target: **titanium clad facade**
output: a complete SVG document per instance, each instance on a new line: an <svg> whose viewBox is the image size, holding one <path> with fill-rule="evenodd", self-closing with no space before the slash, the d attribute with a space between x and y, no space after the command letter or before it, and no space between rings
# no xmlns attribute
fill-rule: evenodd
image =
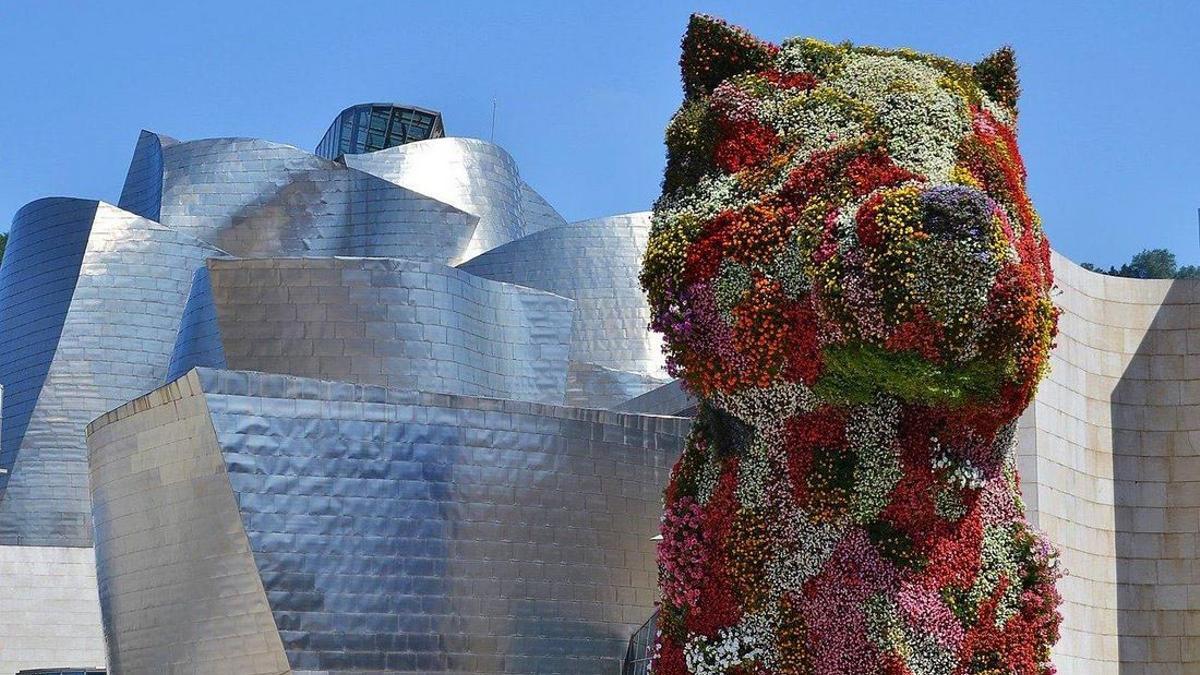
<svg viewBox="0 0 1200 675"><path fill-rule="evenodd" d="M530 186L522 180L521 185L521 206L526 225L526 233L531 234L548 228L567 224L565 220L545 199Z"/></svg>
<svg viewBox="0 0 1200 675"><path fill-rule="evenodd" d="M589 408L613 409L617 406L663 385L664 380L640 373L607 368L593 364L576 361L571 361L568 368L566 387L566 405Z"/></svg>
<svg viewBox="0 0 1200 675"><path fill-rule="evenodd" d="M91 542L84 426L97 415L158 385L163 380L193 271L207 257L222 252L182 234L108 204L75 200L44 200L31 206L47 220L28 212L14 227L14 241L28 240L13 249L3 268L13 280L13 295L5 299L3 339L17 348L0 351L0 384L6 385L6 437L11 458L7 485L0 499L0 543L42 546L89 546ZM42 303L37 288L21 288L43 274L54 291L52 302ZM64 231L63 241L40 238ZM81 256L77 242L86 237ZM25 302L12 299L23 294L30 298Z"/></svg>
<svg viewBox="0 0 1200 675"><path fill-rule="evenodd" d="M115 675L158 675L164 673L213 673L245 675L290 673L238 508L197 375L193 373L138 400L144 410L130 419L131 403L91 424L90 444L103 444L103 451L91 455L91 486L97 536L95 555L109 671ZM105 423L120 416L123 423Z"/></svg>
<svg viewBox="0 0 1200 675"><path fill-rule="evenodd" d="M613 407L615 411L631 413L671 415L692 417L698 404L697 400L682 388L682 381L677 379Z"/></svg>
<svg viewBox="0 0 1200 675"><path fill-rule="evenodd" d="M649 332L650 310L637 278L649 234L650 214L643 212L594 219L546 229L483 254L460 265L461 269L485 278L538 288L574 299L578 305L572 339L571 359L575 362L590 364L647 376L647 386L630 390L629 399L668 380L660 335Z"/></svg>
<svg viewBox="0 0 1200 675"><path fill-rule="evenodd" d="M227 366L208 264L206 263L196 270L189 295L181 318L179 330L169 363L164 384L179 379L194 367L226 368ZM294 329L299 333L303 329Z"/></svg>
<svg viewBox="0 0 1200 675"><path fill-rule="evenodd" d="M563 404L573 303L561 296L483 279L444 265L378 258L294 258L290 259L211 259L193 292L176 354L200 355L200 359L173 361L171 371L181 373L195 366L216 366L461 394ZM210 343L214 333L219 337L219 351ZM208 298L215 309L203 309L203 298ZM218 319L215 332L210 320Z"/></svg>
<svg viewBox="0 0 1200 675"><path fill-rule="evenodd" d="M447 137L418 142L360 155L346 155L343 159L346 165L453 206L480 219L470 245L458 262L525 236L528 232L523 206L522 182L515 162L508 152L496 145L477 139Z"/></svg>
<svg viewBox="0 0 1200 675"><path fill-rule="evenodd" d="M618 669L628 635L653 608L655 576L653 533L659 516L661 486L680 450L687 420L555 407L523 402L453 396L255 373L202 369L98 419L89 429L101 594L114 669L134 675L189 654L193 668L218 667L234 645L264 646L262 662L236 671L248 675L283 672L270 657L276 634L294 672L501 673L611 674ZM220 568L236 574L226 593L214 594L204 581ZM141 593L164 588L168 602L147 602ZM133 644L154 659L128 661ZM234 620L215 628L192 615ZM254 567L263 589L256 594L246 569ZM266 602L275 627L261 614ZM241 522L230 522L236 504Z"/></svg>
<svg viewBox="0 0 1200 675"><path fill-rule="evenodd" d="M94 201L62 198L47 198L30 203L17 212L11 226L4 264L0 268L0 337L5 347L0 353L0 386L4 386L3 423L0 433L0 480L0 505L13 469L24 434L53 358L74 291L98 204Z"/></svg>
<svg viewBox="0 0 1200 675"><path fill-rule="evenodd" d="M317 255L383 256L446 262L462 259L475 232L477 218L439 201L286 145L253 139L222 138L176 143L162 146L158 219L165 225L213 244L235 255ZM141 137L125 184L131 203L153 203L154 143Z"/></svg>
<svg viewBox="0 0 1200 675"><path fill-rule="evenodd" d="M163 148L178 143L175 139L142 129L139 136L118 204L120 208L157 222L160 218L162 191L162 181L164 169Z"/></svg>

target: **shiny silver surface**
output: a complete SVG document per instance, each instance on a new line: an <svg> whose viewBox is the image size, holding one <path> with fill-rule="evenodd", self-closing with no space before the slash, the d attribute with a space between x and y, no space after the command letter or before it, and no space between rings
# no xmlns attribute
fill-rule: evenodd
<svg viewBox="0 0 1200 675"><path fill-rule="evenodd" d="M650 213L643 212L600 218L549 228L489 251L460 265L461 269L483 277L541 289L574 299L577 303L571 350L571 361L645 376L646 384L631 388L625 398L631 398L667 381L660 336L647 330L650 319L650 310L638 281L641 258L648 240ZM631 383L638 378L629 375L619 379Z"/></svg>
<svg viewBox="0 0 1200 675"><path fill-rule="evenodd" d="M6 389L4 404L3 467L10 470L0 501L0 544L55 546L86 546L91 545L84 426L99 413L159 385L164 376L194 268L220 250L159 224L100 201L54 198L32 203L17 214L11 233L12 242L0 273L0 336L7 348L0 351L0 382Z"/></svg>
<svg viewBox="0 0 1200 675"><path fill-rule="evenodd" d="M662 379L641 373L619 370L572 360L569 365L566 386L566 404L572 406L590 408L612 409L651 390L663 385Z"/></svg>
<svg viewBox="0 0 1200 675"><path fill-rule="evenodd" d="M213 244L234 255L320 255L383 256L446 262L462 259L476 230L477 218L435 199L287 145L252 139L223 138L174 143L161 148L160 206L158 219L165 225ZM154 144L142 135L125 184L130 204L153 203Z"/></svg>
<svg viewBox="0 0 1200 675"><path fill-rule="evenodd" d="M693 415L698 404L697 400L683 389L681 380L672 380L666 384L662 385L643 394L616 405L612 409L620 412L685 416L689 417Z"/></svg>
<svg viewBox="0 0 1200 675"><path fill-rule="evenodd" d="M179 143L176 139L142 129L139 136L122 191L117 205L121 208L151 220L160 220L162 192L162 181L164 169L163 148Z"/></svg>
<svg viewBox="0 0 1200 675"><path fill-rule="evenodd" d="M196 279L169 372L178 375L195 366L225 367L451 393L563 404L574 302L546 292L487 280L445 265L379 258L275 258L267 259L212 259Z"/></svg>
<svg viewBox="0 0 1200 675"><path fill-rule="evenodd" d="M113 672L139 675L184 662L198 671L251 675L282 672L277 639L293 672L484 673L617 673L629 635L652 609L654 594L653 532L659 516L661 487L679 451L687 421L378 387L256 373L201 369L99 418L88 428L101 593Z"/></svg>
<svg viewBox="0 0 1200 675"><path fill-rule="evenodd" d="M110 673L117 674L210 673L226 675L274 675L290 671L242 521L200 383L195 372L90 424L91 494L94 506L99 593Z"/></svg>
<svg viewBox="0 0 1200 675"><path fill-rule="evenodd" d="M522 180L521 185L521 206L525 221L527 235L552 227L568 224L565 220L543 197L530 186Z"/></svg>
<svg viewBox="0 0 1200 675"><path fill-rule="evenodd" d="M346 155L343 159L346 165L449 204L480 219L472 240L460 260L464 260L529 234L523 206L523 186L516 163L508 152L496 145L477 139L449 137L411 143L366 154Z"/></svg>

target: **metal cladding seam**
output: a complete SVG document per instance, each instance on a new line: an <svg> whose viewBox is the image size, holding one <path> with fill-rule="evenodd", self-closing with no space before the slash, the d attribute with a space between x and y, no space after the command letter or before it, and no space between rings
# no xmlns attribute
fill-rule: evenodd
<svg viewBox="0 0 1200 675"><path fill-rule="evenodd" d="M0 352L0 384L6 389L3 404L4 425L0 437L0 467L9 472L0 475L0 504L11 473L27 426L53 358L74 291L98 204L87 199L48 198L35 201L20 209L13 219L4 263L0 269L0 337L6 348Z"/></svg>
<svg viewBox="0 0 1200 675"><path fill-rule="evenodd" d="M162 196L163 158L163 148L179 143L176 139L142 129L139 135L118 203L121 208L151 220L159 220Z"/></svg>

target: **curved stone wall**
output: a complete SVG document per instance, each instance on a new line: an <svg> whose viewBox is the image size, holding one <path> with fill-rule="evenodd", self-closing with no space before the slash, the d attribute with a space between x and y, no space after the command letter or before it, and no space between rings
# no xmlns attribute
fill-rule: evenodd
<svg viewBox="0 0 1200 675"><path fill-rule="evenodd" d="M256 373L201 370L99 418L88 428L100 588L113 669L128 674L162 672L172 664L244 675L280 673L282 654L295 671L428 673L443 672L609 675L618 670L628 636L653 608L655 574L653 532L659 517L661 487L679 451L688 421L354 385Z"/></svg>
<svg viewBox="0 0 1200 675"><path fill-rule="evenodd" d="M649 332L650 310L638 281L638 274L649 234L650 213L641 212L594 219L546 229L483 254L460 265L460 269L482 277L541 289L577 300L577 309L572 339L571 359L575 361L647 375L663 383L667 379L660 335Z"/></svg>
<svg viewBox="0 0 1200 675"><path fill-rule="evenodd" d="M105 203L72 199L46 199L23 208L13 228L13 244L0 276L0 339L12 347L0 351L0 383L5 389L4 447L12 469L0 501L0 544L51 546L87 546L91 543L84 426L99 414L162 383L193 272L205 258L222 252L166 227Z"/></svg>
<svg viewBox="0 0 1200 675"><path fill-rule="evenodd" d="M470 243L460 260L464 260L526 235L528 231L523 207L523 185L515 162L509 153L499 146L477 139L449 137L415 142L370 153L344 156L343 160L348 167L354 168L446 203L479 217L479 224Z"/></svg>
<svg viewBox="0 0 1200 675"><path fill-rule="evenodd" d="M1123 279L1092 273L1055 254L1054 265L1060 294L1054 299L1063 311L1051 372L1023 421L1021 445L1023 489L1031 516L1063 551L1063 563L1071 575L1061 582L1065 620L1056 660L1061 674L1190 673L1200 668L1200 567L1197 548L1200 538L1200 282Z"/></svg>
<svg viewBox="0 0 1200 675"><path fill-rule="evenodd" d="M539 290L490 281L444 265L381 258L272 258L268 259L211 259L206 274L198 275L169 372L181 374L196 366L225 367L461 394L563 404L573 305L571 300Z"/></svg>

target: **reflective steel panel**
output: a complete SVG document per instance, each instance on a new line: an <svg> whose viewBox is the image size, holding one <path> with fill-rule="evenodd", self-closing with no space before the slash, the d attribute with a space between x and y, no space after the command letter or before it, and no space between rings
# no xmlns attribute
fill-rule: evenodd
<svg viewBox="0 0 1200 675"><path fill-rule="evenodd" d="M4 443L11 471L0 504L0 544L87 546L91 544L84 426L97 415L162 383L193 272L207 256L222 253L212 246L108 204L58 198L33 203L14 227L14 246L0 276L1 338L15 347L0 351L0 383L6 387Z"/></svg>
<svg viewBox="0 0 1200 675"><path fill-rule="evenodd" d="M175 663L183 653L200 669L230 653L223 645L273 645L263 618L215 629L186 617L261 617L262 599L247 580L246 540L288 662L298 672L614 673L619 667L628 637L653 606L655 574L652 536L658 522L661 486L680 449L687 420L438 394L248 372L201 370L101 417L89 429L100 582L113 661L127 673L151 672L124 660L132 644L157 655L154 663ZM236 575L228 593L213 593L209 583L218 568ZM163 603L138 601L139 589L170 588ZM207 640L226 630L229 636L198 652L196 630ZM266 661L238 673L276 673ZM236 504L241 527L229 521Z"/></svg>
<svg viewBox="0 0 1200 675"><path fill-rule="evenodd" d="M361 155L346 155L343 159L346 165L444 202L479 217L479 223L470 244L458 262L528 234L523 205L522 183L516 163L508 152L496 145L478 139L460 138L441 138L417 142Z"/></svg>
<svg viewBox="0 0 1200 675"><path fill-rule="evenodd" d="M568 399L571 404L607 408L668 382L659 334L649 332L650 310L637 279L649 233L650 213L646 212L600 218L553 227L499 247L459 265L461 269L483 277L546 290L577 300L571 348L573 396Z"/></svg>
<svg viewBox="0 0 1200 675"><path fill-rule="evenodd" d="M194 366L227 367L460 394L490 396L560 404L564 401L573 301L543 291L495 282L444 265L381 258L210 259L206 273L198 274L170 371L180 374Z"/></svg>

